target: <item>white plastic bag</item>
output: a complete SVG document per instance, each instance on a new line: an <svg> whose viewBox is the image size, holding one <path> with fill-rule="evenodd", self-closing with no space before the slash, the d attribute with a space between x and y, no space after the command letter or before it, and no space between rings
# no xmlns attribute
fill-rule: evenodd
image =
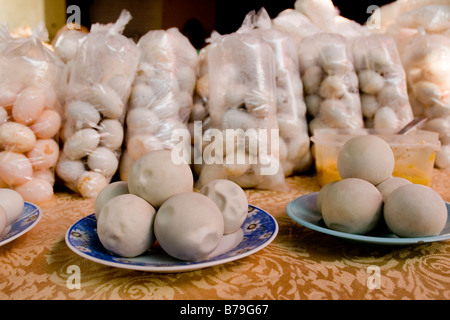
<svg viewBox="0 0 450 320"><path fill-rule="evenodd" d="M232 180L244 188L254 188L278 190L283 190L287 189L282 166L279 159L279 137L276 110L275 60L273 52L270 46L259 38L248 33L234 33L220 36L213 41L208 50L209 86L209 114L211 121L210 129L206 131L203 137L202 146L204 163L201 167L200 177L197 182L199 188L210 181L219 178Z"/></svg>
<svg viewBox="0 0 450 320"><path fill-rule="evenodd" d="M362 112L364 119L365 127L391 131L396 132L413 119L413 114L408 96L405 73L401 61L394 39L391 36L382 34L372 34L356 38L352 40L355 71L358 75Z"/></svg>
<svg viewBox="0 0 450 320"><path fill-rule="evenodd" d="M123 29L132 17L125 9L115 23L106 25L96 24L92 26L90 32L81 43L72 62L65 102L63 130L61 136L64 143L62 153L56 169L57 175L67 187L85 197L95 197L109 183L119 167L119 161L124 132L124 118L126 113L127 103L139 60L139 50L133 41L122 35Z"/></svg>
<svg viewBox="0 0 450 320"><path fill-rule="evenodd" d="M349 40L337 34L323 32L304 38L299 49L301 77L305 94L305 101L309 117L309 128L312 135L316 128L348 128L355 129L364 127L362 117L357 75L354 68L351 48Z"/></svg>
<svg viewBox="0 0 450 320"><path fill-rule="evenodd" d="M198 59L196 50L185 36L176 28L171 28L167 30L151 30L139 39L138 44L141 53L141 57L130 97L130 102L126 120L126 136L125 147L120 166L120 176L122 180L127 180L130 167L140 156L151 151L165 149L170 150L180 142L172 138L172 134L177 130L187 130L187 123L193 107L193 96L196 78Z"/></svg>

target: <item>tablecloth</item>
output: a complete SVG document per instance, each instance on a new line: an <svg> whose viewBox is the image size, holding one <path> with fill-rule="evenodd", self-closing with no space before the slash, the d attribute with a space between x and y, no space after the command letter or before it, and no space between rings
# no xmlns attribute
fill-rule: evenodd
<svg viewBox="0 0 450 320"><path fill-rule="evenodd" d="M249 203L264 209L276 219L279 229L277 236L270 244L259 251L241 259L194 271L174 273L159 273L138 271L112 267L94 262L75 254L65 243L65 234L69 227L81 218L93 213L95 199L87 199L63 189L56 192L54 200L41 206L43 213L41 220L35 227L15 240L0 247L0 300L129 300L141 299L156 300L204 300L208 299L225 300L298 300L354 300L379 299L388 300L411 299L434 299L445 300L450 298L450 240L397 247L372 245L351 242L309 229L293 221L286 213L286 203L300 196L321 190L315 175L311 173L287 178L290 191L285 192L254 190L246 190ZM434 169L431 187L439 193L445 201L450 201L450 170ZM79 270L78 286L74 286L71 280L74 265Z"/></svg>

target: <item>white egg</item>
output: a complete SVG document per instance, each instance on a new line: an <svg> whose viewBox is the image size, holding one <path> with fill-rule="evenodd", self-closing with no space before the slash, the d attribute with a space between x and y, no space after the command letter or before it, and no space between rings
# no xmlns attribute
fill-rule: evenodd
<svg viewBox="0 0 450 320"><path fill-rule="evenodd" d="M345 128L350 120L351 120L351 116L348 112L345 105L341 100L335 99L327 99L323 100L320 106L320 112L319 116L322 122L326 125L333 128Z"/></svg>
<svg viewBox="0 0 450 320"><path fill-rule="evenodd" d="M145 154L152 151L160 150L164 149L163 145L160 140L156 137L152 135L147 135L142 134L138 135L131 136L127 142L127 149L130 156L133 160L136 160Z"/></svg>
<svg viewBox="0 0 450 320"><path fill-rule="evenodd" d="M78 131L68 138L65 143L63 149L64 154L69 158L73 160L80 159L86 156L94 150L98 145L100 141L100 137L98 132L94 129L86 128Z"/></svg>
<svg viewBox="0 0 450 320"><path fill-rule="evenodd" d="M59 145L55 140L51 139L38 139L34 147L27 154L27 156L31 162L32 165L35 170L49 169L55 167L59 157Z"/></svg>
<svg viewBox="0 0 450 320"><path fill-rule="evenodd" d="M107 185L105 188L101 190L96 198L95 203L95 207L94 211L97 221L99 218L100 212L106 203L111 199L119 195L123 194L127 194L129 193L127 181L117 181Z"/></svg>
<svg viewBox="0 0 450 320"><path fill-rule="evenodd" d="M20 123L14 122L6 122L0 126L0 149L22 153L31 150L34 146L36 142L36 137L33 131L28 127Z"/></svg>
<svg viewBox="0 0 450 320"><path fill-rule="evenodd" d="M0 178L6 183L10 186L22 184L31 179L33 175L33 171L31 163L27 157L23 154L9 151L2 151L0 154Z"/></svg>
<svg viewBox="0 0 450 320"><path fill-rule="evenodd" d="M140 83L135 85L132 89L130 97L130 106L132 109L137 108L149 108L152 104L156 102L156 97L152 87L142 83Z"/></svg>
<svg viewBox="0 0 450 320"><path fill-rule="evenodd" d="M60 115L57 111L50 109L45 109L41 114L37 120L30 126L31 130L35 133L36 137L40 139L46 139L54 137L59 131L61 127L62 120Z"/></svg>
<svg viewBox="0 0 450 320"><path fill-rule="evenodd" d="M441 90L439 86L434 83L427 81L419 81L414 84L413 88L413 93L416 99L424 105L426 106L430 106L441 100L442 96Z"/></svg>
<svg viewBox="0 0 450 320"><path fill-rule="evenodd" d="M100 173L91 171L85 171L79 178L77 182L77 188L79 192L83 197L90 198L96 198L103 188L104 188L108 185L108 181L106 177Z"/></svg>
<svg viewBox="0 0 450 320"><path fill-rule="evenodd" d="M26 88L19 93L12 109L12 115L15 121L24 124L28 125L37 120L40 115L43 111L45 107L46 98L45 93L41 88L31 86Z"/></svg>
<svg viewBox="0 0 450 320"><path fill-rule="evenodd" d="M22 196L17 192L11 189L0 189L0 205L4 210L6 214L6 225L8 226L15 222L19 216L22 212L24 207L24 200Z"/></svg>
<svg viewBox="0 0 450 320"><path fill-rule="evenodd" d="M386 106L379 108L376 112L374 116L374 128L377 129L381 129L393 131L400 128L401 124L397 116L397 115L393 109L387 106Z"/></svg>
<svg viewBox="0 0 450 320"><path fill-rule="evenodd" d="M49 169L46 169L34 171L33 175L33 179L40 179L48 181L52 186L54 185L55 181L55 173L53 168Z"/></svg>
<svg viewBox="0 0 450 320"><path fill-rule="evenodd" d="M128 180L130 193L136 194L149 202L153 207L157 208L170 197L178 193L189 191L193 191L193 175L189 165L185 163L176 164L172 159L172 152L169 150L162 150L148 153L139 158L132 166L129 173Z"/></svg>
<svg viewBox="0 0 450 320"><path fill-rule="evenodd" d="M121 123L117 120L110 119L106 119L101 121L98 127L98 132L100 136L100 145L108 148L111 150L118 150L122 145L124 137L124 129Z"/></svg>
<svg viewBox="0 0 450 320"><path fill-rule="evenodd" d="M60 178L66 182L77 182L79 178L86 170L84 162L81 160L72 160L67 157L63 152L58 161L55 169L56 173Z"/></svg>
<svg viewBox="0 0 450 320"><path fill-rule="evenodd" d="M396 189L401 186L408 184L411 184L412 182L406 179L399 177L390 177L379 184L375 186L380 192L383 198L383 200L386 200L391 193Z"/></svg>
<svg viewBox="0 0 450 320"><path fill-rule="evenodd" d="M224 221L220 209L213 200L201 194L194 192L184 192L173 196L163 203L156 215L154 225L154 231L160 245L169 255L182 260L200 260L205 258L217 247L223 236L224 230Z"/></svg>
<svg viewBox="0 0 450 320"><path fill-rule="evenodd" d="M379 108L379 104L377 100L376 96L367 94L362 94L360 95L361 101L361 109L363 116L367 117L368 118L372 118L375 114L375 113Z"/></svg>
<svg viewBox="0 0 450 320"><path fill-rule="evenodd" d="M25 85L21 82L13 81L9 81L11 82L4 83L0 85L0 106L4 107L5 109L9 109L13 106L15 101L16 101L18 95Z"/></svg>
<svg viewBox="0 0 450 320"><path fill-rule="evenodd" d="M224 234L229 234L238 230L246 219L248 211L248 200L244 190L239 185L229 180L221 179L219 180L214 180L202 187L199 193L201 193L214 201L221 211L224 221Z"/></svg>
<svg viewBox="0 0 450 320"><path fill-rule="evenodd" d="M376 94L383 88L385 80L384 79L380 74L372 70L366 69L367 70L362 70L358 73L359 85L360 90L364 93L369 94Z"/></svg>
<svg viewBox="0 0 450 320"><path fill-rule="evenodd" d="M342 97L342 96L346 94L347 90L344 80L339 76L335 75L331 75L324 78L320 86L319 92L322 97L326 99L338 99Z"/></svg>
<svg viewBox="0 0 450 320"><path fill-rule="evenodd" d="M14 190L20 194L24 200L29 202L39 204L52 199L54 194L53 189L53 185L49 181L42 179L37 178L33 178L23 184L16 186Z"/></svg>
<svg viewBox="0 0 450 320"><path fill-rule="evenodd" d="M110 199L103 207L100 213L97 223L97 228L99 239L103 246L109 251L116 255L124 257L134 257L142 254L148 250L155 241L154 228L153 229L156 211L150 204L138 196L131 194L123 194Z"/></svg>
<svg viewBox="0 0 450 320"><path fill-rule="evenodd" d="M91 171L102 173L106 177L112 177L115 173L118 167L119 162L118 161L118 156L114 152L109 149L105 147L98 147L90 153L87 158L87 163Z"/></svg>
<svg viewBox="0 0 450 320"><path fill-rule="evenodd" d="M123 116L124 110L124 105L121 99L117 93L113 89L106 85L101 85L99 86L95 86L91 88L85 100L93 105L94 105L101 114L108 118L115 119L119 119Z"/></svg>
<svg viewBox="0 0 450 320"><path fill-rule="evenodd" d="M74 123L76 128L79 129L91 127L95 127L99 122L101 118L99 111L91 104L83 101L72 101L65 105L65 118L70 119L72 123Z"/></svg>
<svg viewBox="0 0 450 320"><path fill-rule="evenodd" d="M156 131L158 127L159 123L159 119L153 111L149 109L140 108L136 108L128 111L126 119L127 128L134 132L136 130L140 129L145 128L145 132L152 133Z"/></svg>

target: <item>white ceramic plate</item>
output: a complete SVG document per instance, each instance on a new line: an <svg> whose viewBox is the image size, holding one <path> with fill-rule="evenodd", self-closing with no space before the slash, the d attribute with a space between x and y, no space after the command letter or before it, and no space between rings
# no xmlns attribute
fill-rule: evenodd
<svg viewBox="0 0 450 320"><path fill-rule="evenodd" d="M199 261L184 261L171 257L160 248L134 258L127 258L116 256L108 252L102 245L97 234L95 213L81 219L70 227L67 232L65 239L67 244L70 249L80 256L95 262L109 266L144 271L165 273L190 271L221 264L243 258L260 250L272 242L278 232L278 225L275 219L269 214L263 210L249 204L248 216L239 230L233 234L225 235L217 248L206 259Z"/></svg>
<svg viewBox="0 0 450 320"><path fill-rule="evenodd" d="M0 235L0 246L4 245L16 239L24 234L30 230L38 223L42 216L42 212L40 208L34 204L25 201L23 211L19 216L17 220L5 231Z"/></svg>
<svg viewBox="0 0 450 320"><path fill-rule="evenodd" d="M300 224L313 230L352 241L371 244L388 245L407 245L421 243L432 242L450 239L450 204L446 202L448 217L446 226L438 236L406 238L400 238L395 235L384 228L379 228L375 230L370 234L366 235L357 235L333 230L328 228L323 221L321 214L317 209L316 202L318 192L314 192L297 198L288 203L286 207L286 211L290 218Z"/></svg>

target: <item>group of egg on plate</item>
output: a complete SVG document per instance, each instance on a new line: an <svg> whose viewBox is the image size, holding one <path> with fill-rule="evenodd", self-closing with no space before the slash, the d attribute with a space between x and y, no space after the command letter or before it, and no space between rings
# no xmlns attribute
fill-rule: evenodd
<svg viewBox="0 0 450 320"><path fill-rule="evenodd" d="M447 224L447 208L445 202L437 192L428 186L413 183L403 178L392 176L395 163L394 155L388 143L378 137L371 135L362 135L350 139L343 146L338 155L337 162L337 168L342 180L331 182L327 184L319 191L316 202L318 211L321 212L325 224L328 228L338 231L355 234L366 234L372 231L383 222L390 231L399 237L425 237L439 235Z"/></svg>

